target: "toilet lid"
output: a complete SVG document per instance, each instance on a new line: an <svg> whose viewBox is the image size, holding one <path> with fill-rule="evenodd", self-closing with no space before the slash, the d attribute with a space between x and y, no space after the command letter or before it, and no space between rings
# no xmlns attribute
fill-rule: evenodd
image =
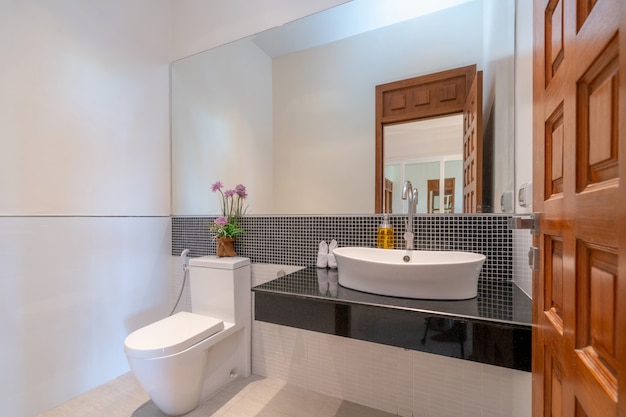
<svg viewBox="0 0 626 417"><path fill-rule="evenodd" d="M223 321L212 317L185 312L178 313L134 331L125 339L125 350L128 356L139 358L151 358L171 355L182 351L192 346L202 340L224 329Z"/></svg>

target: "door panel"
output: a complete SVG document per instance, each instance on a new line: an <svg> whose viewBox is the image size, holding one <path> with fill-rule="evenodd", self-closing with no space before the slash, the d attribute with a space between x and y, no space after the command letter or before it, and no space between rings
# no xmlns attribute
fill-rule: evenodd
<svg viewBox="0 0 626 417"><path fill-rule="evenodd" d="M540 233L533 239L541 254L540 271L534 275L533 290L533 416L553 416L626 417L626 310L624 306L626 298L626 236L626 193L620 179L626 178L626 170L619 157L626 152L626 87L624 72L626 65L626 3L622 0L535 0L534 33L534 182L543 186L535 187L534 206L541 214Z"/></svg>
<svg viewBox="0 0 626 417"><path fill-rule="evenodd" d="M557 237L551 236L546 236L545 244L546 250L546 268L550 271L546 276L545 295L546 297L544 302L547 309L545 312L546 318L558 333L562 336L563 330L563 241Z"/></svg>
<svg viewBox="0 0 626 417"><path fill-rule="evenodd" d="M478 71L472 82L464 105L463 148L463 213L482 213L483 172L483 164L482 103L482 71Z"/></svg>
<svg viewBox="0 0 626 417"><path fill-rule="evenodd" d="M563 192L563 164L564 144L563 107L561 102L555 111L548 119L546 123L545 142L546 152L545 150L546 158L545 163L547 176L546 174L545 193L546 197L556 196Z"/></svg>

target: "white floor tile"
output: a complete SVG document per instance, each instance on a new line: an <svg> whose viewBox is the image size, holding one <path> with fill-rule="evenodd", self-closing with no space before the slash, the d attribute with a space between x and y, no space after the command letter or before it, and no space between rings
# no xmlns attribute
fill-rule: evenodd
<svg viewBox="0 0 626 417"><path fill-rule="evenodd" d="M236 380L212 397L200 404L198 408L184 417L389 417L393 415L387 413L299 387L280 380L253 375L248 378ZM132 375L127 373L56 408L39 415L38 417L165 417L139 386Z"/></svg>

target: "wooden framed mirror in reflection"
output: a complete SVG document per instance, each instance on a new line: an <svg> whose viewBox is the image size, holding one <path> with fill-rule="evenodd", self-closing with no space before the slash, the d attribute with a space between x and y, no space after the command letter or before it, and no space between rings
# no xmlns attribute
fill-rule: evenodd
<svg viewBox="0 0 626 417"><path fill-rule="evenodd" d="M376 211L389 213L402 212L399 197L399 191L407 179L418 191L417 213L478 213L491 204L491 192L483 192L491 182L489 171L483 172L483 163L490 155L483 152L482 111L482 71L476 71L476 65L464 67L376 86ZM419 195L420 189L423 196L420 203ZM453 184L459 183L458 190Z"/></svg>

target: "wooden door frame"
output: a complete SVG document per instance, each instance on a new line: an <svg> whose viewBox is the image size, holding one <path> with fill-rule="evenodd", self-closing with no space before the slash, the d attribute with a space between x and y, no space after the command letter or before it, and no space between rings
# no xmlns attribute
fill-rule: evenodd
<svg viewBox="0 0 626 417"><path fill-rule="evenodd" d="M376 154L375 165L375 213L383 212L384 190L384 126L462 113L470 87L477 70L475 64L467 66L384 84L376 86L376 135L375 150Z"/></svg>

